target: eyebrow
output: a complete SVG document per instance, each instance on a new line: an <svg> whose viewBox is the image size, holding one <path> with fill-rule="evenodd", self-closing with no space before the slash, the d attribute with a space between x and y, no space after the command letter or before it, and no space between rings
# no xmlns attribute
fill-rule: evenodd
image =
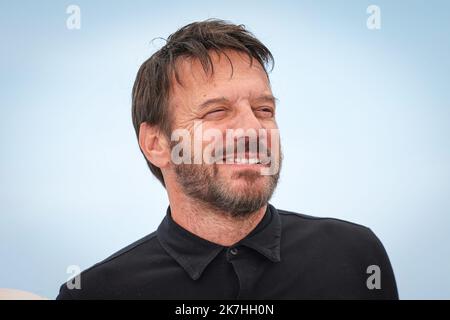
<svg viewBox="0 0 450 320"><path fill-rule="evenodd" d="M198 107L200 109L207 107L208 105L215 104L226 104L230 102L230 100L224 97L218 97L216 98L212 98L205 101L201 103ZM262 95L252 99L253 101L270 102L276 105L276 102L279 101L277 98L270 94L266 94L268 95Z"/></svg>
<svg viewBox="0 0 450 320"><path fill-rule="evenodd" d="M276 101L277 102L280 100L270 94L267 95L262 95L254 99L255 101L270 102L276 105Z"/></svg>

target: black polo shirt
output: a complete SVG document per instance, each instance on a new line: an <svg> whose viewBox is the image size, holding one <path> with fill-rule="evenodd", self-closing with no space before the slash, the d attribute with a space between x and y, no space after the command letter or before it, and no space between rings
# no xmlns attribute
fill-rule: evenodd
<svg viewBox="0 0 450 320"><path fill-rule="evenodd" d="M318 218L277 209L269 204L263 218L250 234L233 246L227 247L210 242L191 233L180 226L171 218L170 208L156 231L123 249L101 262L81 273L81 289L69 289L63 284L57 299L397 299L398 295L393 272L387 255L381 243L371 230L361 225L330 218ZM374 272L369 266L379 266L379 272Z"/></svg>

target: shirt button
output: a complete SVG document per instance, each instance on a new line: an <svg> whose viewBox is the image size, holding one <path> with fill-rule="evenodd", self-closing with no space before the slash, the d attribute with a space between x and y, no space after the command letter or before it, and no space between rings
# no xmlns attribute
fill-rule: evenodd
<svg viewBox="0 0 450 320"><path fill-rule="evenodd" d="M230 251L231 254L234 255L234 256L238 254L238 249L236 248L231 248Z"/></svg>

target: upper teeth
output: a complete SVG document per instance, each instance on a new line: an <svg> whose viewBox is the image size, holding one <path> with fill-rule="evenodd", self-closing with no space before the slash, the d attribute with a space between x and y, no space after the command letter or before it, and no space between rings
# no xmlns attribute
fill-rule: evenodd
<svg viewBox="0 0 450 320"><path fill-rule="evenodd" d="M248 159L244 158L236 158L235 161L235 163L240 164L256 164L260 162L258 158L252 158Z"/></svg>

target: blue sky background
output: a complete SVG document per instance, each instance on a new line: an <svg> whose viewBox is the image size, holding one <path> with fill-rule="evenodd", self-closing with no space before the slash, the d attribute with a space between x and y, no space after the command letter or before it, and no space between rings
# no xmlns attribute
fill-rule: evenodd
<svg viewBox="0 0 450 320"><path fill-rule="evenodd" d="M164 216L168 201L164 190L150 174L138 148L131 120L131 89L138 67L162 44L152 38L165 37L187 23L213 17L244 24L272 50L276 61L271 77L274 94L279 98L278 117L285 160L280 183L272 202L277 207L316 216L332 216L369 226L384 243L394 268L401 298L450 298L450 2L446 1L191 1L0 1L0 147L0 286L26 290L51 298L57 295L59 287L68 277L66 266L75 264L84 269L155 229ZM381 30L368 30L366 8L372 3L381 7ZM68 30L66 9L71 3L81 7L81 30Z"/></svg>

